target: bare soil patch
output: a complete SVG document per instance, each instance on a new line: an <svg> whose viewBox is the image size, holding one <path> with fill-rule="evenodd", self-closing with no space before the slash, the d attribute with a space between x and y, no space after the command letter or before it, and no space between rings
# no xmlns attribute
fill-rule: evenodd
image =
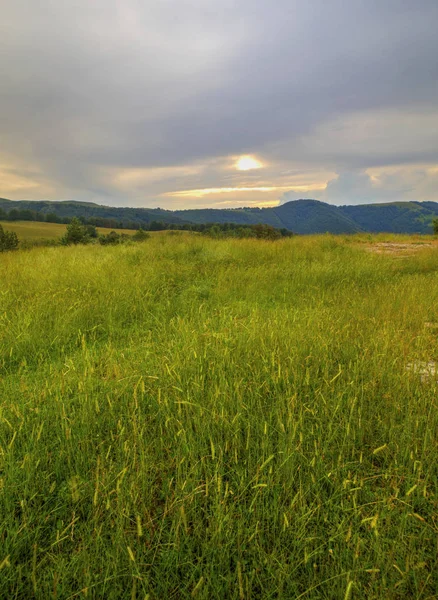
<svg viewBox="0 0 438 600"><path fill-rule="evenodd" d="M436 379L438 372L438 366L436 362L432 361L427 362L421 361L417 361L412 363L408 363L405 368L406 371L415 373L420 376L420 378L423 383L428 381L431 379Z"/></svg>
<svg viewBox="0 0 438 600"><path fill-rule="evenodd" d="M366 250L373 253L395 255L405 255L414 253L429 248L438 247L436 242L407 243L383 242L380 242L367 246Z"/></svg>

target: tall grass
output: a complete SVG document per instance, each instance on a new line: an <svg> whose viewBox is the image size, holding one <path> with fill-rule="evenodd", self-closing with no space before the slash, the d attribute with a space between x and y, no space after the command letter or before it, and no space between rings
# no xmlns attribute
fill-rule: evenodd
<svg viewBox="0 0 438 600"><path fill-rule="evenodd" d="M429 248L401 259L369 254L352 242L328 236L290 239L274 243L251 241L217 241L198 237L162 235L137 246L46 248L0 256L0 598L219 598L429 599L438 597L437 560L437 381L405 368L417 361L437 361L438 287L438 255Z"/></svg>

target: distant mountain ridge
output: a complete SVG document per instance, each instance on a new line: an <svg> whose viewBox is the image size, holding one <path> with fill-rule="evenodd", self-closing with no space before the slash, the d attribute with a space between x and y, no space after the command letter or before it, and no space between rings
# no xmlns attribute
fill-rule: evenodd
<svg viewBox="0 0 438 600"><path fill-rule="evenodd" d="M263 223L278 228L286 228L298 234L325 233L387 232L398 233L432 233L432 220L438 217L438 202L397 202L378 204L336 206L315 200L309 199L296 200L271 208L203 209L192 209L171 211L157 208L110 207L87 202L65 201L14 201L0 198L0 211L23 210L37 211L45 215L54 214L60 218L78 217L111 219L127 226L133 223L146 226L154 221L176 225L210 223L235 223L245 225Z"/></svg>

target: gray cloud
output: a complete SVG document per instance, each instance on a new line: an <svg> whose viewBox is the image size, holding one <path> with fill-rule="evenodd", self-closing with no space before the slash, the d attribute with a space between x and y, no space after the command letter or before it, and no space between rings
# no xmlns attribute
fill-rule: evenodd
<svg viewBox="0 0 438 600"><path fill-rule="evenodd" d="M236 186L259 181L281 187L289 182L284 170L342 173L336 183L330 183L324 195L330 202L348 190L357 199L376 199L376 186L360 173L371 167L435 162L438 151L438 42L436 34L438 7L436 0L359 0L326 2L322 0L237 1L165 0L156 1L120 0L14 0L0 0L2 10L0 68L0 161L5 189L15 175L15 197L26 197L26 188L34 194L94 200L117 204L157 204L156 197L181 189ZM257 153L269 166L261 172L235 173L225 166L231 155ZM145 169L145 177L119 178L122 169ZM171 198L163 195L158 203L171 206ZM27 178L33 186L18 182Z"/></svg>
<svg viewBox="0 0 438 600"><path fill-rule="evenodd" d="M426 200L436 200L438 185L438 169L434 168L404 167L398 167L394 169L377 169L375 176L364 170L353 170L342 172L336 177L329 181L324 189L318 192L315 197L320 200L329 203L339 205L399 201ZM303 193L295 190L290 190L281 195L279 203L283 204L287 202L303 198Z"/></svg>
<svg viewBox="0 0 438 600"><path fill-rule="evenodd" d="M338 204L360 204L375 201L379 202L392 200L397 198L397 193L399 198L404 190L395 190L383 188L374 184L370 176L364 172L351 172L341 173L337 179L332 180L328 183L323 195L325 200Z"/></svg>

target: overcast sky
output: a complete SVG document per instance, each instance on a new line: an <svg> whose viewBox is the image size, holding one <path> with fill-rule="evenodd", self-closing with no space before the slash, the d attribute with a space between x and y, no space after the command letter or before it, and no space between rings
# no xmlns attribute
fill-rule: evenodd
<svg viewBox="0 0 438 600"><path fill-rule="evenodd" d="M397 200L438 200L438 0L0 0L0 196L12 199L76 199L116 205L174 208L271 205L299 198L315 198L338 205Z"/></svg>

